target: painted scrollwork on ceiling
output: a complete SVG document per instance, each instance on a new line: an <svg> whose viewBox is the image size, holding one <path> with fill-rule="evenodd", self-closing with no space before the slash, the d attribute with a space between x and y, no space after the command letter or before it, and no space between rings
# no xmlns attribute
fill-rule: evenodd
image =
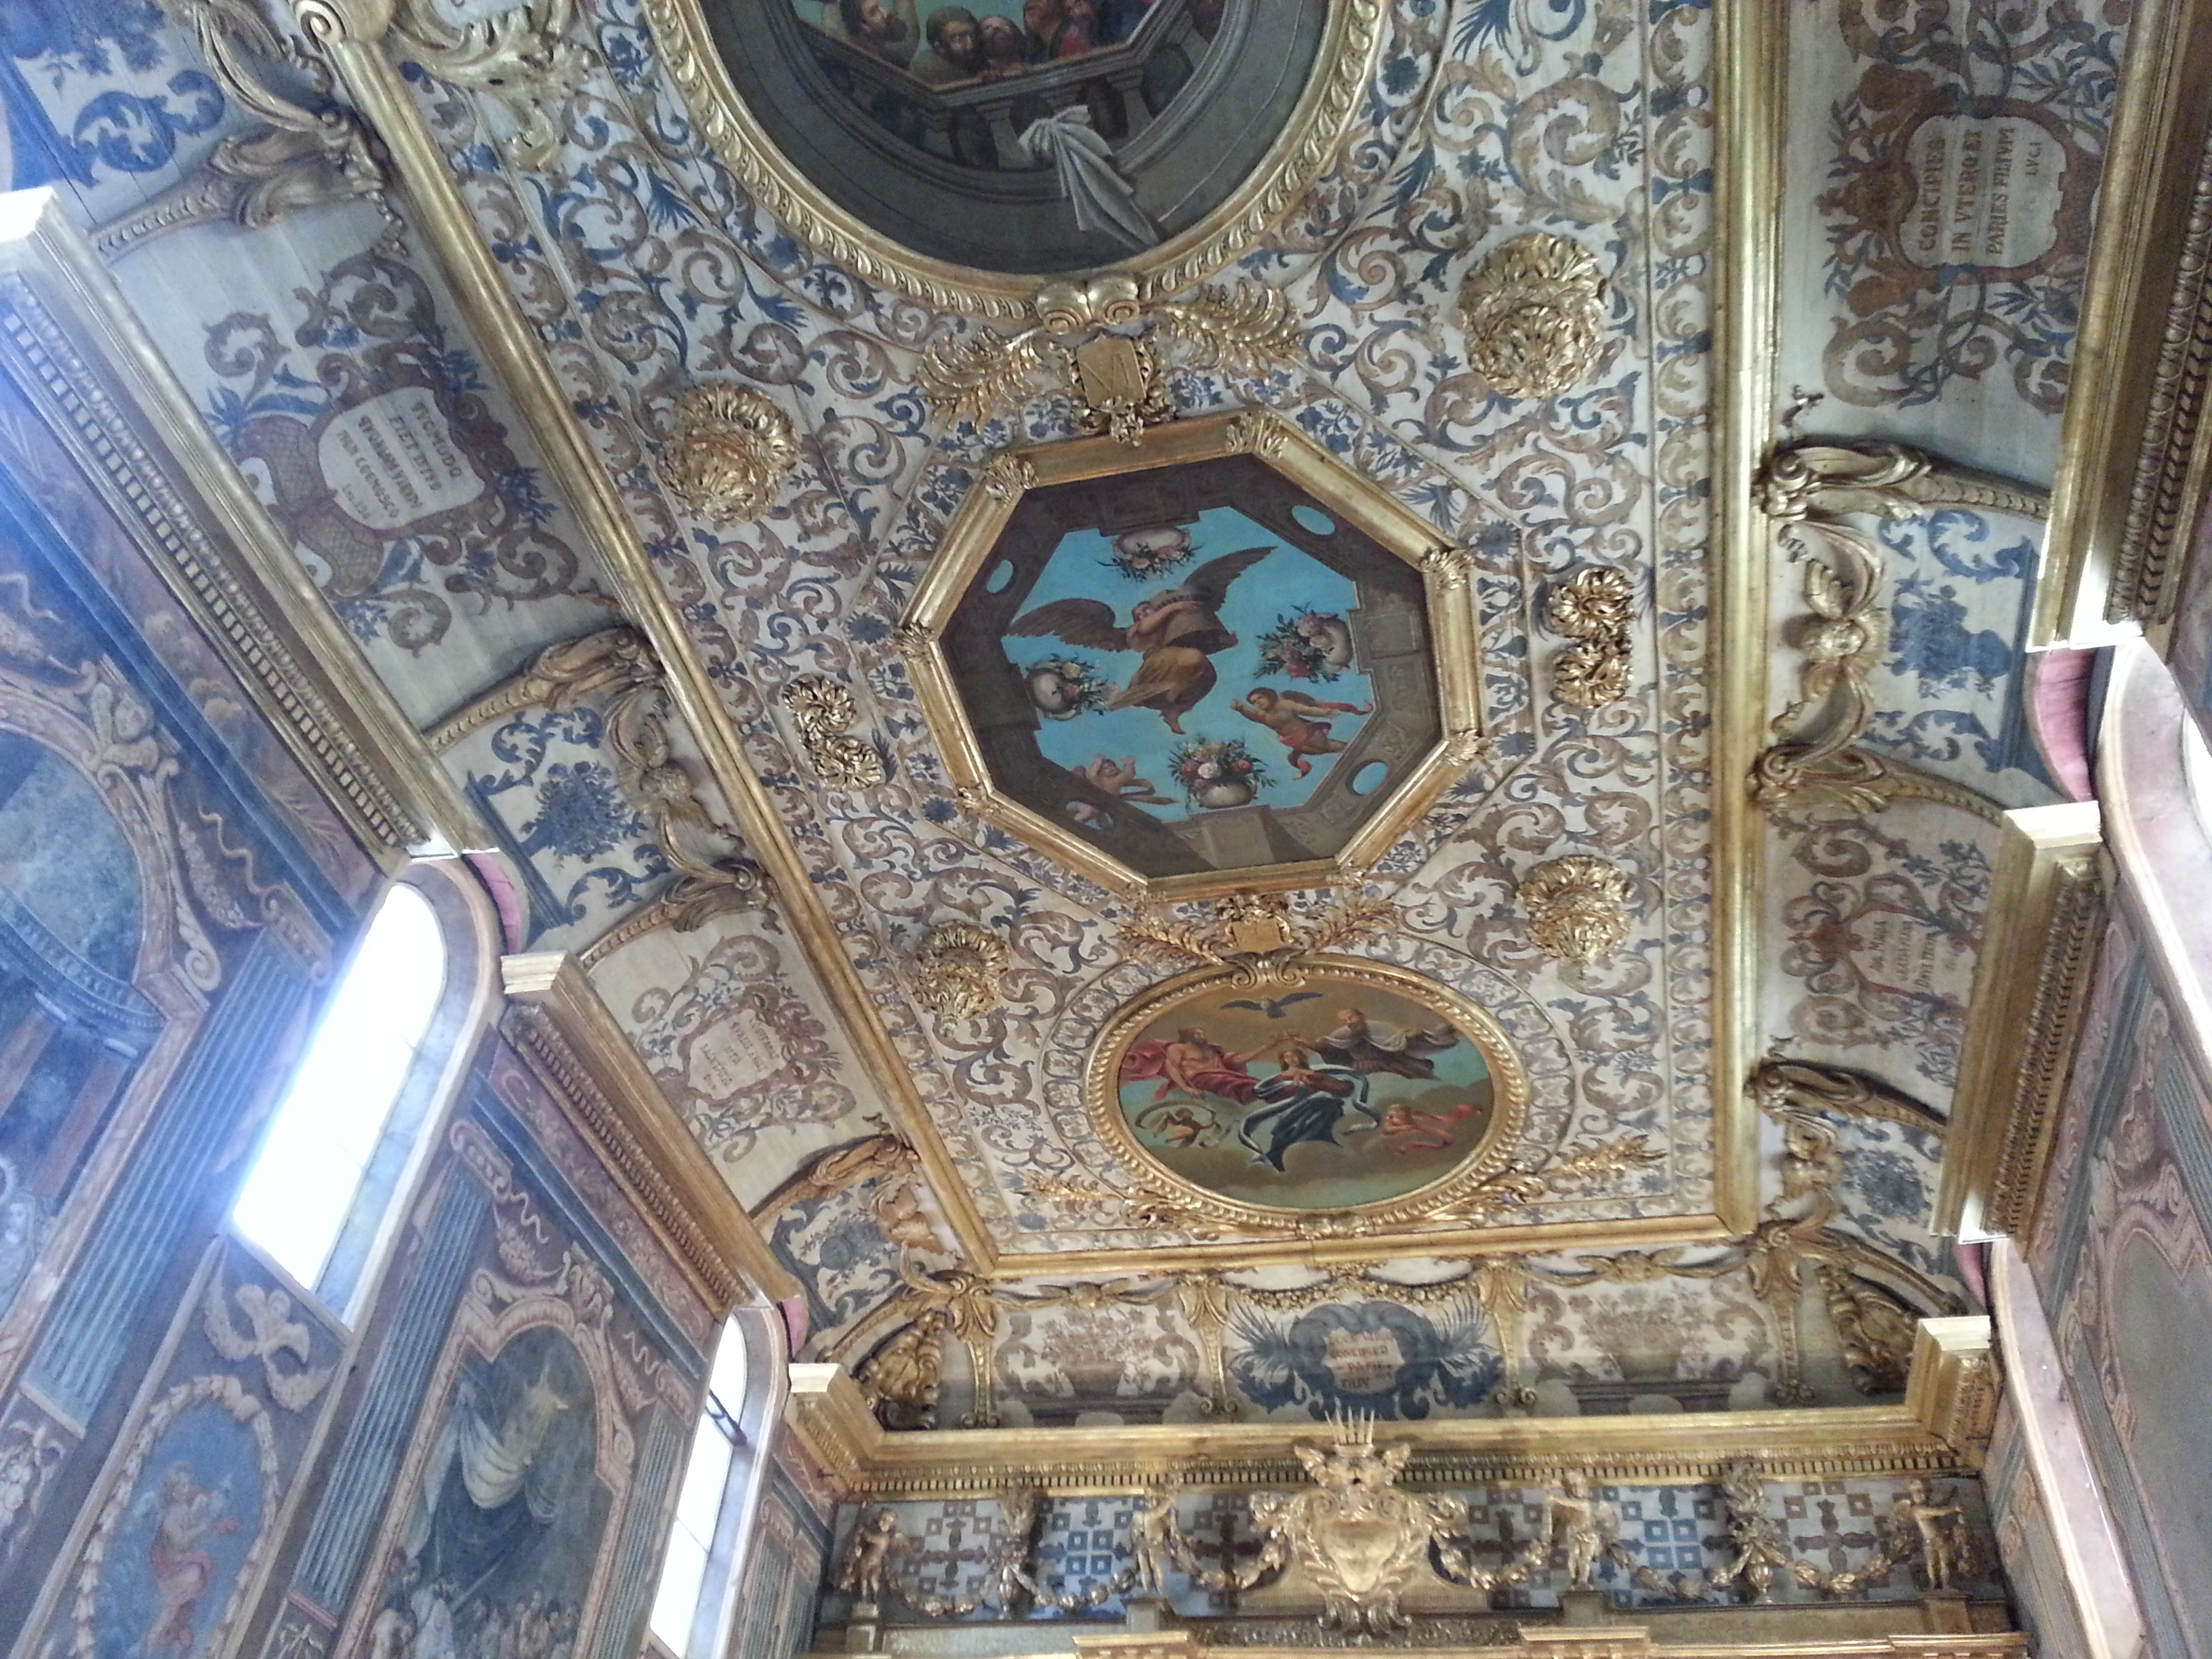
<svg viewBox="0 0 2212 1659"><path fill-rule="evenodd" d="M1464 622L1480 720L1451 738L1451 777L1339 891L1287 902L1301 927L1346 900L1395 905L1390 929L1338 948L1421 977L1497 1023L1528 1077L1528 1105L1490 1186L1436 1220L1434 1231L1703 1216L1717 1205L1718 1127L1738 1102L1711 1066L1714 814L1713 731L1711 17L1703 8L1570 3L1535 27L1520 7L1376 6L1354 111L1304 193L1181 289L1091 284L956 313L925 290L834 262L684 114L701 67L661 0L586 0L539 14L561 24L526 109L459 64L414 3L398 9L412 95L684 629L805 883L683 921L668 906L687 859L742 860L704 744L672 716L659 760L623 765L614 692L512 708L454 741L448 763L509 845L532 942L584 951L607 1001L744 1200L759 1206L888 1103L917 1149L914 1191L939 1247L927 1272L1075 1251L1297 1243L1357 1235L1359 1218L1269 1231L1159 1205L1096 1125L1082 1066L1122 1008L1185 968L1139 948L1143 929L1208 927L1216 899L1150 908L984 813L916 690L907 619L938 548L975 501L1018 490L1018 450L1103 434L1135 464L1208 414L1231 416L1249 455L1272 424L1382 489L1432 538L1431 614ZM281 281L203 226L223 303L173 298L159 326L180 377L409 714L428 726L496 691L542 650L613 623L586 534L425 260L362 200L287 220ZM1766 812L1762 1037L1941 1109L1948 1104L1995 843L1990 809L2051 799L2029 734L2022 636L2039 524L2027 495L1947 500L1911 514L1831 514L1870 561L1857 587L1835 554L1806 548L1778 580L1771 718L1790 712L1814 653L1864 714L1842 744L1911 785L1843 804L1790 790ZM1847 1171L1829 1229L1936 1279L1942 1255L1917 1230L1940 1152L1927 1126L1863 1116L1833 1126ZM745 412L741 489L706 514L683 468L703 386ZM980 927L1005 950L988 997L933 1006L924 943L950 925ZM818 1194L787 1209L791 1259L877 1260L888 1246ZM1275 629L1280 684L1328 703L1338 641L1322 605ZM1081 765L1096 811L1176 806L1182 792L1103 740ZM1937 403L2008 384L2039 410L2065 352L2056 335L2033 363L1951 374ZM1328 756L1303 728L1240 716L1253 754L1287 773ZM890 1268L883 1285L823 1297L817 1325L842 1331L912 1288ZM2095 83L2018 118L2038 131L2095 126ZM1792 15L1856 64L1855 0ZM702 826L638 787L659 763L695 780ZM848 960L863 995L840 995L818 968L825 951ZM1769 1137L1759 1200L1785 1186L1785 1152ZM964 393L930 367L965 362L990 370ZM2023 459L1959 441L1951 453L2033 474ZM1063 735L1096 729L1077 679L1065 723ZM1367 715L1303 714L1340 742Z"/></svg>
<svg viewBox="0 0 2212 1659"><path fill-rule="evenodd" d="M1182 415L1261 402L1464 550L1465 586L1444 603L1472 607L1486 750L1375 863L1407 927L1380 951L1473 998L1510 1026L1540 1081L1542 1141L1516 1149L1531 1219L1697 1212L1711 1205L1710 1087L1702 1073L1709 988L1698 955L1703 732L1661 712L1694 683L1702 635L1703 520L1692 497L1662 499L1636 458L1658 448L1677 472L1700 464L1691 416L1705 398L1689 308L1702 276L1663 250L1701 235L1705 137L1694 117L1644 106L1644 60L1686 76L1703 14L1683 10L1645 25L1589 9L1547 42L1507 21L1451 27L1408 8L1385 14L1359 132L1248 262L1288 305L1303 362L1200 368L1167 350L1164 386ZM681 604L750 760L769 782L947 1155L1003 1251L1115 1246L1138 1224L1127 1210L1036 1194L1125 1193L1127 1176L1068 1109L1036 1113L1050 1054L1081 1054L1120 1002L1158 976L1127 961L1115 937L1128 913L1097 888L969 815L890 637L934 546L995 449L1076 436L1069 404L1048 396L975 424L950 424L910 389L923 347L981 330L810 262L756 207L732 213L726 179L700 135L672 139L647 117L659 54L680 49L620 4L579 14L600 54L561 112L559 175L517 171L512 156L467 170L462 188L527 308L577 325L556 358ZM664 435L685 386L735 374L780 401L806 440L793 477L756 523L709 527L681 516L633 458ZM1577 385L1542 392L1466 368L1459 287L1483 258L1540 226L1595 264L1562 263L1555 283L1596 347ZM1604 644L1630 666L1627 694L1592 709L1553 695L1527 647L1528 594L1591 567L1621 571L1635 591ZM1601 857L1629 883L1620 945L1601 959L1558 961L1534 947L1515 893L1534 866L1571 853ZM914 940L955 915L993 927L1012 952L1003 1006L969 1022L927 1018L902 976ZM811 674L848 686L888 776L854 796L817 793L781 688ZM1639 1132L1652 1154L1560 1190L1542 1185L1545 1163ZM486 107L445 96L423 106L441 142L459 155L493 131ZM564 253L556 264L524 230L521 201L542 188ZM617 173L650 175L666 211L641 215ZM1669 366L1655 386L1636 365L1656 345ZM1471 314L1528 319L1493 300ZM680 295L648 272L677 270Z"/></svg>

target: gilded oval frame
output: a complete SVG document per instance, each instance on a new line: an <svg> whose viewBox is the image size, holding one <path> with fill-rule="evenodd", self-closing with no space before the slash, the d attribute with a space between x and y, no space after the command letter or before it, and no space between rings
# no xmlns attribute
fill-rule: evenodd
<svg viewBox="0 0 2212 1659"><path fill-rule="evenodd" d="M1170 1169L1143 1146L1126 1120L1119 1097L1119 1075L1127 1050L1146 1028L1194 994L1216 988L1250 988L1250 971L1235 965L1206 967L1169 979L1121 1006L1101 1031L1085 1070L1085 1103L1091 1124L1146 1195L1205 1218L1266 1233L1371 1233L1430 1220L1502 1171L1523 1130L1530 1092L1526 1068L1500 1024L1478 1005L1435 981L1393 964L1346 956L1323 954L1298 957L1293 970L1303 976L1366 984L1428 1007L1477 1045L1495 1085L1493 1115L1480 1142L1458 1165L1432 1182L1395 1197L1342 1209L1263 1205L1227 1197Z"/></svg>
<svg viewBox="0 0 2212 1659"><path fill-rule="evenodd" d="M938 259L906 248L837 204L781 153L738 93L719 55L698 0L640 0L669 76L719 155L757 200L819 258L933 307L991 319L1030 319L1033 296L1046 285L1079 283L1105 269L1135 276L1142 301L1153 302L1188 289L1229 264L1281 221L1313 185L1352 125L1384 33L1384 0L1334 0L1309 81L1273 145L1246 179L1199 222L1133 258L1103 268L1045 276L996 273Z"/></svg>

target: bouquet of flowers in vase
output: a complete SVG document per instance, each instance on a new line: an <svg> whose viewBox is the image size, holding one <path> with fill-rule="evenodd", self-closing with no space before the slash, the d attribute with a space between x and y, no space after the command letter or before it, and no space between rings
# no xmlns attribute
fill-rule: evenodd
<svg viewBox="0 0 2212 1659"><path fill-rule="evenodd" d="M1251 754L1241 739L1218 740L1200 738L1185 742L1170 754L1170 768L1193 804L1204 809L1224 809L1248 805L1271 782L1263 763Z"/></svg>

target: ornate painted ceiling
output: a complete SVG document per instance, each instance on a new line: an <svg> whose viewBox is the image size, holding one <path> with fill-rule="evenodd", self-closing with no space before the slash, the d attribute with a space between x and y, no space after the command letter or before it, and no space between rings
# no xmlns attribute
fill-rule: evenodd
<svg viewBox="0 0 2212 1659"><path fill-rule="evenodd" d="M10 137L15 183L59 183L157 354L358 647L362 697L424 733L423 839L470 850L500 890L514 950L571 952L801 1291L810 1356L847 1362L890 1427L1313 1416L1350 1405L1401 1417L1747 1410L1896 1400L1917 1317L1971 1305L1935 1212L2008 810L2064 799L2039 738L2028 624L2127 7L2118 0L1812 0L1788 8L1578 0L1335 0L1303 58L1265 43L1257 0L1124 8L1130 33L988 71L890 9L644 0L309 1L272 20L234 0L176 0L11 21L6 63L47 118ZM757 25L826 103L747 104L715 45ZM979 241L942 206L958 192L1023 208ZM1266 140L1200 179L1225 111Z"/></svg>

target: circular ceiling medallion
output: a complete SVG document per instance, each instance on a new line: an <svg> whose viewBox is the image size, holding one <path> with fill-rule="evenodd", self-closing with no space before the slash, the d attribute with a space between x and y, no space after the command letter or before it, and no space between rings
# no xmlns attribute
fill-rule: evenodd
<svg viewBox="0 0 2212 1659"><path fill-rule="evenodd" d="M1376 1225L1419 1218L1497 1171L1514 1139L1527 1103L1526 1074L1497 1023L1468 1000L1403 969L1352 958L1311 957L1298 963L1297 982L1250 985L1250 974L1226 967L1179 977L1138 1000L1115 1017L1094 1053L1088 1082L1091 1112L1099 1127L1146 1185L1182 1206L1230 1220L1276 1226L1325 1214L1355 1214Z"/></svg>
<svg viewBox="0 0 2212 1659"><path fill-rule="evenodd" d="M1182 289L1236 258L1308 190L1354 118L1383 17L1376 0L646 0L646 13L690 106L752 194L817 255L934 304L988 315L1018 315L1042 281L1112 265L1139 276L1149 295Z"/></svg>

